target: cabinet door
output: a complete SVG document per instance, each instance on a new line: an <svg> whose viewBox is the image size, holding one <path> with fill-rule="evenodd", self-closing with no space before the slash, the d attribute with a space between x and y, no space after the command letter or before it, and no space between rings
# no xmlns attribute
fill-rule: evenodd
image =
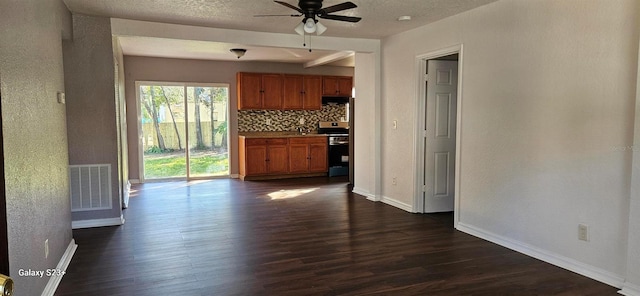
<svg viewBox="0 0 640 296"><path fill-rule="evenodd" d="M324 172L328 171L328 150L327 143L325 142L323 143L313 143L309 144L309 172Z"/></svg>
<svg viewBox="0 0 640 296"><path fill-rule="evenodd" d="M323 95L331 96L335 96L337 93L337 78L332 76L323 76L323 92L322 90Z"/></svg>
<svg viewBox="0 0 640 296"><path fill-rule="evenodd" d="M261 98L262 94L261 90L262 76L261 74L253 73L237 73L237 92L238 108L239 110L246 109L259 109L262 107Z"/></svg>
<svg viewBox="0 0 640 296"><path fill-rule="evenodd" d="M282 109L283 87L283 79L282 75L278 74L262 74L262 109Z"/></svg>
<svg viewBox="0 0 640 296"><path fill-rule="evenodd" d="M306 76L303 80L303 75L285 75L284 78L283 109L287 110L291 110L302 109L305 107L303 103L303 91L304 93L303 83L306 83Z"/></svg>
<svg viewBox="0 0 640 296"><path fill-rule="evenodd" d="M337 85L338 93L340 96L344 96L349 97L352 95L352 78L350 77L342 77L337 80Z"/></svg>
<svg viewBox="0 0 640 296"><path fill-rule="evenodd" d="M303 90L304 94L304 109L309 110L320 110L322 107L322 76L304 76Z"/></svg>
<svg viewBox="0 0 640 296"><path fill-rule="evenodd" d="M274 173L288 173L288 157L287 145L268 145L268 172L273 174Z"/></svg>
<svg viewBox="0 0 640 296"><path fill-rule="evenodd" d="M257 145L255 146L246 146L245 150L246 168L246 175L252 175L267 174L267 145Z"/></svg>
<svg viewBox="0 0 640 296"><path fill-rule="evenodd" d="M303 173L308 172L309 165L308 162L308 144L302 143L290 143L289 148L289 173Z"/></svg>

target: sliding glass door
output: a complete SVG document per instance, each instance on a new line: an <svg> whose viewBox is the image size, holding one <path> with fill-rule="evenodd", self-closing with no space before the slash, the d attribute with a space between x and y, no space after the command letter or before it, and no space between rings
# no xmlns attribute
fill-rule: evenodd
<svg viewBox="0 0 640 296"><path fill-rule="evenodd" d="M228 112L228 85L213 84L150 83L137 83L139 100L141 145L142 164L141 168L145 180L156 179L166 179L203 178L229 175L228 134L227 126Z"/></svg>

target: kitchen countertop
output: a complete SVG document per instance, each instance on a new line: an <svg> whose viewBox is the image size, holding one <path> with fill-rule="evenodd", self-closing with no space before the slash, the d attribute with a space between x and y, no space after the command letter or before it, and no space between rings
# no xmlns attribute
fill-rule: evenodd
<svg viewBox="0 0 640 296"><path fill-rule="evenodd" d="M304 137L327 137L327 134L318 134L317 132L313 132L305 134L302 134L298 132L292 131L287 131L285 132L239 132L238 135L246 138L281 138Z"/></svg>

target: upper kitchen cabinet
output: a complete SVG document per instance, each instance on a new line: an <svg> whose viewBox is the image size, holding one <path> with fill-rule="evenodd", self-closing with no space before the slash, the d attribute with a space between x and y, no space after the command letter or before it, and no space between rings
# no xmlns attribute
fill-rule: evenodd
<svg viewBox="0 0 640 296"><path fill-rule="evenodd" d="M290 75L284 74L284 92L283 109L288 110L298 110L302 109L307 110L318 110L322 108L322 76L306 75Z"/></svg>
<svg viewBox="0 0 640 296"><path fill-rule="evenodd" d="M330 96L351 97L353 84L352 81L352 77L340 76L323 76L323 96Z"/></svg>
<svg viewBox="0 0 640 296"><path fill-rule="evenodd" d="M255 109L282 109L283 87L283 74L250 73L240 72L237 75L237 84L238 110Z"/></svg>

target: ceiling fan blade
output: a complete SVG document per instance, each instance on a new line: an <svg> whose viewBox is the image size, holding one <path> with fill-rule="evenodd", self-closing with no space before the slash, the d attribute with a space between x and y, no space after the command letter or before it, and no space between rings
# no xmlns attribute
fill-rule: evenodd
<svg viewBox="0 0 640 296"><path fill-rule="evenodd" d="M303 15L301 14L275 14L271 15L255 15L252 17L271 17L282 16L299 17Z"/></svg>
<svg viewBox="0 0 640 296"><path fill-rule="evenodd" d="M360 21L363 18L358 17L354 17L337 15L319 15L318 17L320 18L333 20L342 21L351 22L355 23Z"/></svg>
<svg viewBox="0 0 640 296"><path fill-rule="evenodd" d="M351 2L345 2L343 3L323 8L320 10L320 14L327 14L339 11L355 8L357 7L357 5Z"/></svg>
<svg viewBox="0 0 640 296"><path fill-rule="evenodd" d="M295 10L302 14L304 14L304 11L303 11L299 8L288 3L280 1L273 1L275 2L282 5Z"/></svg>

